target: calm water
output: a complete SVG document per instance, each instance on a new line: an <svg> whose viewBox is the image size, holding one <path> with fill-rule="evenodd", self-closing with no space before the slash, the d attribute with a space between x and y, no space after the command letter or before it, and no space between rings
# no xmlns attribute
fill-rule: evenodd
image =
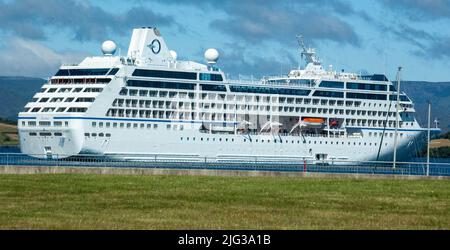
<svg viewBox="0 0 450 250"><path fill-rule="evenodd" d="M0 153L21 153L20 148L17 146L0 146ZM441 163L450 163L450 158L430 158L430 162ZM424 157L420 158L415 158L411 159L411 162L426 162L426 158Z"/></svg>

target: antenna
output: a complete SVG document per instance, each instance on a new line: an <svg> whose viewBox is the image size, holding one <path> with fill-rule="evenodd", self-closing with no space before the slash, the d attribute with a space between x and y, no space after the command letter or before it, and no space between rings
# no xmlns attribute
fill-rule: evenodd
<svg viewBox="0 0 450 250"><path fill-rule="evenodd" d="M396 113L395 133L394 136L394 146L393 165L393 169L395 169L396 168L397 144L398 131L399 123L399 111L400 105L399 101L400 89L400 73L402 69L402 67L398 67L397 76L397 86Z"/></svg>

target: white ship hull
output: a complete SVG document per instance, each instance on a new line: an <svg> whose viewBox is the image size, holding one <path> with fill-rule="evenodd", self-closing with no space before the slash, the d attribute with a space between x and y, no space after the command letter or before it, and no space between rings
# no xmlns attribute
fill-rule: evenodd
<svg viewBox="0 0 450 250"><path fill-rule="evenodd" d="M166 129L167 122L155 122L151 120L147 122L123 119L109 120L113 122L127 121L138 124L136 128L105 128L93 130L90 126L92 119L69 119L73 128L61 129L62 136L29 136L29 130L21 130L20 135L22 152L40 158L52 157L57 158L64 158L76 155L103 155L118 159L155 159L204 161L205 157L210 161L245 161L256 162L336 160L353 161L392 160L393 155L394 137L388 136L383 138L382 145L378 156L381 141L381 137L370 137L366 135L375 129L362 129L362 136L348 137L297 136L267 133L258 135L244 134L214 134L198 132L199 124L169 123L173 126L184 124L184 130ZM398 161L407 160L424 145L424 130L398 130L403 136L398 138L397 157ZM108 134L108 137L84 137L85 131ZM158 128L153 128L154 124L158 124ZM393 130L386 130L390 135ZM147 128L147 124L151 124L151 128ZM108 121L108 118L104 118L104 122Z"/></svg>

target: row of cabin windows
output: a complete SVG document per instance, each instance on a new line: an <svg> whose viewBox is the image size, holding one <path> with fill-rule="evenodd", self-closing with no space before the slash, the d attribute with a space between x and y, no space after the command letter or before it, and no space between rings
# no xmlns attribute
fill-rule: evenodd
<svg viewBox="0 0 450 250"><path fill-rule="evenodd" d="M243 139L244 142L266 143L288 143L295 144L293 143L301 144L299 143L318 144L328 144L328 141L313 141L309 140L308 142L299 140L288 140L276 139L272 140L268 139L267 140L263 139ZM218 137L220 138L211 137L213 138L205 137L207 138L200 137L199 141L214 141L223 142L221 141L229 142L227 141L234 142L234 138L224 138ZM347 145L351 145L368 146L377 146L377 143L371 143L363 142L365 143L359 142L360 143L355 142L351 143L352 142L347 142ZM180 137L181 142L182 141L196 141L196 137ZM345 145L345 142L336 142L330 141L330 145ZM387 146L387 143L384 144Z"/></svg>
<svg viewBox="0 0 450 250"><path fill-rule="evenodd" d="M63 135L62 134L61 132L53 132L55 133L49 132L38 132L40 133L34 132L30 132L29 135L32 136L37 136L37 135L46 137L53 136L51 135L59 137Z"/></svg>
<svg viewBox="0 0 450 250"><path fill-rule="evenodd" d="M132 74L132 76L147 77L164 78L173 79L177 79L196 80L197 78L197 73L193 72L168 71L164 70L152 70L136 69ZM200 73L199 76L199 80L206 81L223 81L223 78L221 74L204 73Z"/></svg>
<svg viewBox="0 0 450 250"><path fill-rule="evenodd" d="M73 102L75 99L75 102L94 102L95 100L95 98L91 97L77 97L79 98L69 97L66 98L62 97L55 97L51 98L47 97L46 97L39 98L33 98L32 102L46 103L47 102L53 103L56 102L63 102L64 99L64 102Z"/></svg>
<svg viewBox="0 0 450 250"><path fill-rule="evenodd" d="M87 111L87 108L83 107L69 107L71 108L64 107L41 107L37 107L33 108L26 108L25 107L24 112L30 112L35 113L39 112L43 113L48 112L67 112L82 113Z"/></svg>
<svg viewBox="0 0 450 250"><path fill-rule="evenodd" d="M127 86L134 87L160 88L167 89L175 89L194 90L197 84L193 83L187 83L171 82L149 81L132 80L128 80L127 82ZM203 91L223 91L223 92L227 91L225 85L205 84L200 84L200 89Z"/></svg>
<svg viewBox="0 0 450 250"><path fill-rule="evenodd" d="M55 76L92 76L111 75L115 75L119 70L119 68L95 68L91 69L59 69Z"/></svg>
<svg viewBox="0 0 450 250"><path fill-rule="evenodd" d="M333 106L335 105L340 106L344 106L344 101L337 101L322 99L304 99L280 97L279 99L280 103L290 104L294 104L294 99L296 104L305 104ZM148 108L152 104L155 109L157 104L161 108L163 101L154 101L150 104L151 100L133 100L117 99L113 102L113 106L117 106L121 107L125 105L127 107L137 107L137 106L142 107L144 106ZM130 94L133 96L137 96L146 97L148 93L152 97L177 97L177 92L158 91L149 92L145 90L130 90ZM250 96L238 96L235 100L240 101L250 102L254 100L257 102L262 98ZM346 101L345 104L346 107L350 107L355 106L355 107L366 106L366 103L362 103L358 101ZM369 107L373 106L374 107L379 106L377 107L387 106L387 103L377 103L379 104L369 102L367 105ZM263 110L269 110L266 105L262 108L258 106L256 107L250 108L254 110L258 109ZM166 108L169 108L177 106L177 104L165 104ZM234 105L223 104L225 106L224 107L228 106L228 109L234 109ZM237 109L245 110L250 109L246 107L240 106ZM203 106L210 107L209 104L200 103L201 109ZM214 95L209 95L209 97L212 101L216 99ZM194 93L189 93L189 98L192 99L194 98ZM202 94L202 99L207 99L208 94L204 94L204 97ZM187 96L187 93L183 93L182 98ZM191 108L194 108L196 106L191 104ZM216 104L212 102L211 107ZM166 101L166 103L171 102L175 102L173 101ZM217 103L219 108L221 104ZM223 100L226 98L221 98L219 99ZM131 102L127 106L127 102ZM273 111L277 110L273 107ZM280 108L279 111L283 111ZM266 100L270 98L264 99Z"/></svg>
<svg viewBox="0 0 450 250"><path fill-rule="evenodd" d="M129 107L150 108L156 108L177 109L195 109L195 104L197 104L193 102L173 101L144 100L132 99L115 99L112 104L113 107Z"/></svg>
<svg viewBox="0 0 450 250"><path fill-rule="evenodd" d="M157 118L170 119L195 119L195 115L197 112L184 112L178 107L178 111L163 109L152 110L148 109L109 109L106 116L111 117ZM344 109L333 109L311 108L305 108L293 107L284 107L284 112L296 112L318 114L329 114L344 115ZM200 112L200 119L215 120L221 120L222 118L226 120L233 120L236 114L233 113ZM383 126L386 124L386 120L356 119L350 119L347 120L348 125L357 126L367 126L365 125L374 126ZM378 112L383 119L389 113L389 117L393 117L395 113L393 112ZM395 123L389 119L387 126L390 127L395 127ZM366 115L366 111L357 111L354 115ZM376 112L374 111L368 116L374 116ZM413 127L413 121L409 124ZM404 122L400 122L401 127ZM203 107L204 109L208 109L207 107ZM407 121L405 125L409 125ZM352 113L348 111L345 113Z"/></svg>
<svg viewBox="0 0 450 250"><path fill-rule="evenodd" d="M69 78L71 79L63 78L54 78L49 82L52 84L106 84L110 82L112 80L109 78Z"/></svg>
<svg viewBox="0 0 450 250"><path fill-rule="evenodd" d="M151 118L170 119L195 120L195 112L181 112L161 110L147 110L125 109L109 109L106 114L106 116L111 117L119 117L142 118Z"/></svg>
<svg viewBox="0 0 450 250"><path fill-rule="evenodd" d="M209 99L207 100L230 101L257 102L276 103L278 100L278 103L295 104L307 104L318 105L318 104L330 106L331 105L344 106L344 101L339 100L319 99L300 98L288 97L250 95L251 96L243 95L227 94L205 93L201 93L201 100ZM189 97L189 99L195 99L195 93L191 92L179 92L173 91L132 89L129 90L124 88L120 91L119 95L124 95L145 97L176 98L184 98ZM367 102L355 101L345 101L345 106L350 107L354 106L355 107L365 106ZM387 102L377 104L369 102L367 106L380 107L387 107ZM326 91L315 92L320 96L327 96ZM406 100L406 96L404 96L402 100Z"/></svg>
<svg viewBox="0 0 450 250"><path fill-rule="evenodd" d="M85 133L84 136L89 138L90 137L97 137L97 133ZM98 133L98 137L111 137L111 134L109 133Z"/></svg>
<svg viewBox="0 0 450 250"><path fill-rule="evenodd" d="M51 88L42 88L40 92L41 93L71 93L90 92L102 92L103 88L92 88L88 87L84 88L80 87L81 88L55 88L49 87Z"/></svg>
<svg viewBox="0 0 450 250"><path fill-rule="evenodd" d="M155 123L134 123L114 122L92 122L91 125L92 128L130 128L139 129L137 128L144 129L157 129L159 124ZM180 130L184 130L184 125L172 124L166 124L166 129Z"/></svg>
<svg viewBox="0 0 450 250"><path fill-rule="evenodd" d="M35 127L36 126L46 126L48 127L53 125L55 127L61 127L64 125L66 128L68 125L68 121L53 121L53 123L50 121L39 121L37 124L36 121L31 121L25 122L27 121L22 121L21 124L23 126Z"/></svg>
<svg viewBox="0 0 450 250"><path fill-rule="evenodd" d="M383 136L383 132L370 132L368 133L369 137L381 137ZM389 133L385 132L384 135L384 137L388 137L388 136L392 138L394 135L394 133ZM401 137L402 137L405 135L402 133L397 134Z"/></svg>
<svg viewBox="0 0 450 250"><path fill-rule="evenodd" d="M367 90L380 91L387 91L389 85L389 91L395 91L395 87L391 85L381 84L374 84L350 82L346 82L346 88L349 89ZM343 89L344 87L344 82L336 81L322 81L319 86L321 87L332 88L338 88Z"/></svg>

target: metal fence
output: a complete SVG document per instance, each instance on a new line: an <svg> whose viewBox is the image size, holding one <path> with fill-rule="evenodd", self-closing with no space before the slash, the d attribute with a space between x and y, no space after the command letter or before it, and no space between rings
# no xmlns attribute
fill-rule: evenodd
<svg viewBox="0 0 450 250"><path fill-rule="evenodd" d="M31 156L19 153L0 153L0 166L49 166L72 167L102 167L125 168L162 168L185 169L245 170L268 171L314 172L331 173L378 174L415 175L427 175L427 165L423 162L397 162L395 169L392 162L378 161L362 161L330 160L316 161L309 159L303 159L287 161L268 161L264 159L256 157L251 160L228 161L215 158L207 158L183 159L175 160L163 155L146 156L145 159L140 159L134 155L130 155L128 160L124 160L125 154L118 157L114 157L99 155L80 155L69 157L54 155L48 158L43 155L37 155ZM434 176L450 176L450 163L433 163L429 164L429 175Z"/></svg>

